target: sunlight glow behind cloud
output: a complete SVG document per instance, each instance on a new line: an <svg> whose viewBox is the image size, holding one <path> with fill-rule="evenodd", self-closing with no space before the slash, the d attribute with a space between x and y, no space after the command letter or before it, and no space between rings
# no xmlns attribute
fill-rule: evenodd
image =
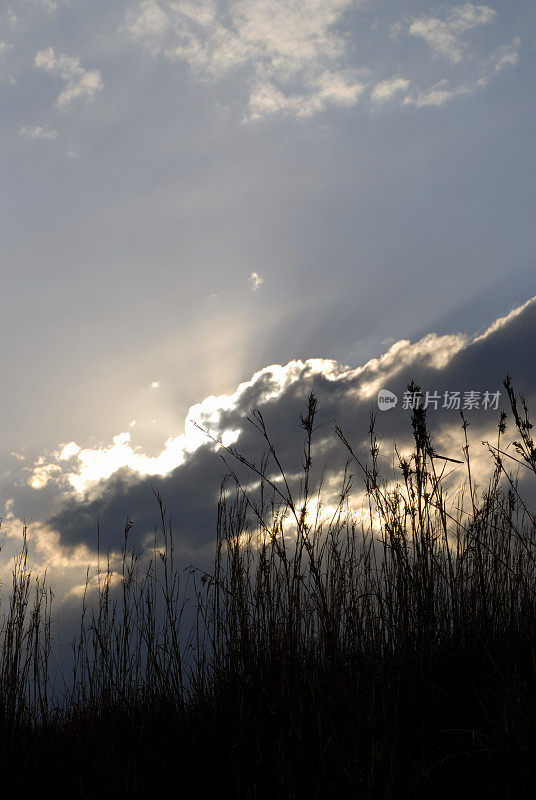
<svg viewBox="0 0 536 800"><path fill-rule="evenodd" d="M426 386L453 380L453 388L480 386L483 380L497 381L497 369L490 363L496 353L503 369L510 356L513 341L534 328L536 297L491 324L482 334L470 337L458 334L443 336L429 334L413 344L405 339L394 343L383 355L353 369L329 359L294 360L285 365L272 365L254 374L250 380L239 385L233 394L211 395L189 409L183 433L168 438L158 456L148 456L134 444L130 433L122 432L113 437L111 444L82 448L73 440L59 447L57 451L41 456L33 466L28 486L39 491L49 487L43 498L54 498L47 520L33 525L35 551L67 581L66 592L81 581L73 579L77 569L90 561L95 522L102 510L109 542L113 543L119 514L132 512L141 540L148 545L152 475L163 479L162 491L174 497L185 541L199 554L211 539L209 516L217 503L218 482L212 453L219 451L218 440L228 447L240 439L239 449L247 454L255 437L244 421L253 407L262 410L278 451L282 446L284 464L293 463L289 456L301 438L293 439L298 413L313 386L326 416L316 435L315 464L325 472L323 514L331 513L340 495L341 466L333 440L332 422L342 414L356 446L367 448L366 436L361 439L379 387L389 386L401 395L407 380L420 372ZM489 473L489 456L485 442L496 436L497 414L485 412L471 419L473 445L471 453L473 481L485 482ZM463 462L463 437L458 413L445 412L433 420L432 432L434 444L442 455ZM402 455L411 444L409 411L406 431L391 416L382 417L379 433L384 438L387 458L390 453L391 436L396 436L398 451ZM20 540L20 490L13 488L18 502L8 501L5 507L8 539ZM358 513L363 491L358 486L352 497L352 507ZM456 482L464 470L463 463L447 467ZM299 474L294 468L286 474L291 481L299 481ZM529 393L534 391L529 372L525 372ZM121 469L131 472L109 480ZM25 488L25 501L31 497Z"/></svg>
<svg viewBox="0 0 536 800"><path fill-rule="evenodd" d="M45 487L50 481L65 479L76 492L82 494L93 488L98 482L111 476L120 469L127 468L138 475L166 475L186 462L189 456L209 441L206 433L228 446L236 442L240 435L240 429L221 430L221 415L237 408L248 389L256 385L262 386L262 404L278 398L293 384L309 376L316 375L333 382L350 381L361 375L359 394L361 399L371 399L385 382L416 361L423 360L434 369L440 369L468 343L466 337L460 335L440 336L430 334L414 344L406 340L396 342L379 358L369 360L364 366L351 369L342 367L335 361L328 359L312 358L305 361L295 360L285 365L271 365L254 374L250 380L240 384L232 395L209 396L189 409L185 424L185 432L167 439L161 452L156 456L148 456L132 446L130 432L122 432L114 437L112 445L81 449L75 442L70 442L48 460L43 457L37 462L30 479L30 485L37 490ZM60 462L69 462L67 471Z"/></svg>

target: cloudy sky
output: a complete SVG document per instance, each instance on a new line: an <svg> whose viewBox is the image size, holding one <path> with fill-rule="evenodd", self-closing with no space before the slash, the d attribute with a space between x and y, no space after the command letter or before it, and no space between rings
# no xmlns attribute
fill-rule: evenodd
<svg viewBox="0 0 536 800"><path fill-rule="evenodd" d="M528 0L471 3L376 0L200 0L194 3L165 0L3 0L0 9L0 61L2 213L2 395L0 481L5 520L47 519L48 543L88 542L96 513L95 481L102 480L101 497L123 498L124 516L141 505L130 479L183 475L197 487L207 454L184 419L196 416L235 439L250 405L277 402L277 423L281 428L290 386L297 405L312 377L328 386L354 386L350 394L365 421L378 380L388 379L392 363L400 385L424 364L448 378L447 364L458 363L454 390L497 390L505 367L530 383L532 350L525 346L523 368L511 334L520 319L534 337L533 306L493 328L483 344L473 343L488 327L536 294L534 262L534 5ZM490 371L471 384L479 346ZM361 384L377 363L376 382Z"/></svg>

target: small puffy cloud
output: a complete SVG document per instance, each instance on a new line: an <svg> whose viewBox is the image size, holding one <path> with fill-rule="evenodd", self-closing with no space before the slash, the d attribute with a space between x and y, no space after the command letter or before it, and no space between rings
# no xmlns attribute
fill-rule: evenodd
<svg viewBox="0 0 536 800"><path fill-rule="evenodd" d="M371 101L375 104L380 104L388 101L392 99L401 92L406 92L410 84L410 79L395 76L389 79L381 81L375 84L371 93Z"/></svg>
<svg viewBox="0 0 536 800"><path fill-rule="evenodd" d="M54 48L50 48L37 52L34 62L36 68L60 77L65 83L65 87L57 97L56 104L61 109L68 109L75 100L93 100L97 92L103 89L102 75L100 71L86 69L81 66L79 58L55 53Z"/></svg>
<svg viewBox="0 0 536 800"><path fill-rule="evenodd" d="M472 4L468 2L454 7L445 20L432 16L423 15L412 21L409 26L408 33L413 36L422 38L432 49L436 54L445 56L453 63L459 63L464 57L466 50L466 43L463 38L464 34L476 27L491 24L497 16L497 12L489 6Z"/></svg>
<svg viewBox="0 0 536 800"><path fill-rule="evenodd" d="M59 457L60 460L65 461L75 456L77 456L81 449L74 441L72 441L65 445L64 445L60 452Z"/></svg>
<svg viewBox="0 0 536 800"><path fill-rule="evenodd" d="M250 285L252 291L257 291L264 282L262 277L256 272L251 272L249 279Z"/></svg>
<svg viewBox="0 0 536 800"><path fill-rule="evenodd" d="M58 137L58 131L49 125L43 126L22 126L20 130L20 136L34 140L56 140Z"/></svg>
<svg viewBox="0 0 536 800"><path fill-rule="evenodd" d="M52 463L50 464L41 463L38 461L32 473L29 484L32 489L39 490L47 486L50 480L61 476L62 471L60 466Z"/></svg>
<svg viewBox="0 0 536 800"><path fill-rule="evenodd" d="M356 80L356 73L350 70L336 72L326 71L319 77L316 85L317 90L315 99L319 110L323 110L328 104L344 107L351 107L357 103L360 96L366 87L366 83Z"/></svg>
<svg viewBox="0 0 536 800"><path fill-rule="evenodd" d="M301 94L286 94L271 82L262 83L251 94L249 105L249 114L246 119L254 120L262 118L277 112L289 113L301 118L307 118L326 109L330 105L348 108L356 104L366 85L354 79L352 70L344 73L334 73L326 72L319 76L313 92Z"/></svg>

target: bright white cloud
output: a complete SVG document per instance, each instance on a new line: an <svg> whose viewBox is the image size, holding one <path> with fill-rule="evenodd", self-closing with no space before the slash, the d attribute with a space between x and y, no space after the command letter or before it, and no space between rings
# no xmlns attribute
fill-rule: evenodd
<svg viewBox="0 0 536 800"><path fill-rule="evenodd" d="M20 130L20 136L35 140L56 140L59 134L57 130L48 125L43 126L22 126Z"/></svg>
<svg viewBox="0 0 536 800"><path fill-rule="evenodd" d="M494 321L480 336L476 337L475 341L479 341L487 338L494 333L509 324L514 319L523 313L529 306L536 306L536 296L530 299L523 304L513 309L506 315Z"/></svg>
<svg viewBox="0 0 536 800"><path fill-rule="evenodd" d="M59 76L65 82L65 86L58 96L56 102L57 106L61 109L68 109L75 100L93 100L97 92L103 89L102 75L100 71L86 69L81 66L79 58L55 53L54 49L50 47L37 53L34 60L35 67L51 74Z"/></svg>
<svg viewBox="0 0 536 800"><path fill-rule="evenodd" d="M322 375L324 380L350 382L360 377L356 392L361 399L370 399L388 381L413 363L422 362L436 369L443 368L453 356L465 346L467 339L462 335L440 336L430 334L414 344L406 340L395 342L383 356L354 369L342 367L334 360L315 358L306 361L294 360L285 365L271 365L254 374L250 380L239 385L232 395L209 396L189 409L185 424L185 432L168 438L158 456L148 456L132 446L130 432L124 432L115 436L111 445L82 449L73 441L47 458L41 457L35 465L30 478L30 485L37 490L52 482L66 482L78 493L83 494L94 489L100 480L107 479L120 469L127 468L140 476L166 475L186 462L190 455L207 442L207 433L228 446L236 442L240 434L240 429L222 430L222 414L240 407L245 394L255 385L264 388L256 402L262 405L281 396L291 385L315 375Z"/></svg>
<svg viewBox="0 0 536 800"><path fill-rule="evenodd" d="M32 488L41 489L51 481L67 481L76 492L83 493L93 488L100 480L108 478L121 468L128 468L139 475L165 475L184 463L187 457L208 441L205 431L221 439L226 446L233 444L240 434L239 430L220 430L220 419L222 412L232 410L238 406L243 395L256 383L265 384L264 394L260 401L264 403L281 395L287 387L305 374L322 373L328 378L335 379L337 375L337 365L333 360L311 359L307 362L293 361L285 366L272 365L254 374L250 381L240 384L232 395L209 396L189 409L186 420L184 433L169 438L165 443L161 453L154 457L147 456L131 446L131 433L124 432L114 437L112 445L81 449L74 441L63 447L48 458L42 457L35 464L29 482ZM75 459L75 469L71 465L65 470L66 455Z"/></svg>
<svg viewBox="0 0 536 800"><path fill-rule="evenodd" d="M280 112L308 116L323 110L330 104L349 107L356 103L363 88L354 72L343 67L348 45L337 27L345 14L358 0L257 0L253 3L232 0L225 10L219 0L205 0L195 3L166 0L143 0L136 9L128 12L125 19L126 29L132 39L154 54L161 52L170 60L185 62L198 77L216 79L239 67L247 67L250 75L250 118L257 118Z"/></svg>
<svg viewBox="0 0 536 800"><path fill-rule="evenodd" d="M371 101L375 104L380 104L388 101L392 99L401 92L406 92L410 84L410 79L395 76L390 79L381 81L376 83L371 93Z"/></svg>
<svg viewBox="0 0 536 800"><path fill-rule="evenodd" d="M63 461L68 460L79 453L81 448L73 441L63 446L60 452L59 458Z"/></svg>
<svg viewBox="0 0 536 800"><path fill-rule="evenodd" d="M467 45L463 37L464 34L476 27L491 24L497 16L497 12L489 6L468 3L454 7L446 19L424 15L413 20L409 26L408 31L410 35L424 39L436 54L440 54L447 57L452 63L459 63L465 55Z"/></svg>
<svg viewBox="0 0 536 800"><path fill-rule="evenodd" d="M375 395L382 386L401 371L418 362L423 362L436 369L441 369L445 367L453 356L464 348L468 341L465 336L458 334L439 336L435 334L430 334L413 344L408 340L401 340L395 343L379 358L372 359L362 367L362 378L359 392L362 398L369 398ZM354 375L355 371L350 370L347 374Z"/></svg>

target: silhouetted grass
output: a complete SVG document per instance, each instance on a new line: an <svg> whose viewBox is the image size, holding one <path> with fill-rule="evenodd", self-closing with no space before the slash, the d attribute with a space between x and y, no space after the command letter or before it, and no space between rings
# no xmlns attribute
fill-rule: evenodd
<svg viewBox="0 0 536 800"><path fill-rule="evenodd" d="M536 474L536 457L528 411L505 381L518 438L511 453L504 450L505 415L500 418L496 443L489 446L492 474L484 492L475 489L466 439L466 490L451 488L447 460L435 453L423 410L417 408L412 415L413 452L399 459L399 479L387 482L380 475L378 442L371 424L369 459L363 464L341 430L336 431L349 458L336 508L323 514L312 469L317 401L312 394L301 422L305 436L300 481L287 477L259 411L250 418L266 445L267 456L257 465L232 448L224 448L230 473L219 502L214 568L207 573L176 564L172 532L164 503L159 496L160 530L151 562L129 546L130 523L125 527L121 578L116 586L109 563L98 569L96 600L88 584L64 695L51 697L49 676L51 660L50 594L45 582L31 578L26 541L14 568L12 591L5 604L0 640L1 779L5 788L27 797L45 785L58 795L81 798L186 796L238 798L519 798L533 796L536 749L536 530L534 514L521 495L514 467ZM357 515L350 502L351 470L362 478L366 512ZM248 470L255 484L246 489L237 470Z"/></svg>

